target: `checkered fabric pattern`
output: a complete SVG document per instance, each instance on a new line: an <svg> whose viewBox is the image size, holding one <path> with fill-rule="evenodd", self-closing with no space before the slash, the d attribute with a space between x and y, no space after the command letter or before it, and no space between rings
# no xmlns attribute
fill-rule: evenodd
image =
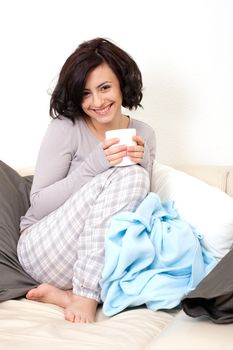
<svg viewBox="0 0 233 350"><path fill-rule="evenodd" d="M149 175L141 166L134 165L132 166L111 168L105 172L98 175L69 198L62 206L27 229L21 234L18 245L18 256L21 264L27 273L40 283L49 283L59 288L73 290L74 294L80 295L100 301L100 282L104 261L104 239L110 225L111 217L118 212L128 210L133 212L149 191Z"/></svg>

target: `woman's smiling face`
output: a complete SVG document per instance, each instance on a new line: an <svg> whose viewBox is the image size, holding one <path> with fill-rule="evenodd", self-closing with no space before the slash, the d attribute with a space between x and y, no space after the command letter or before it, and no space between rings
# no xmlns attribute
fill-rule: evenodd
<svg viewBox="0 0 233 350"><path fill-rule="evenodd" d="M97 125L110 124L121 118L122 95L119 82L115 74L108 65L104 63L95 68L92 72L90 72L87 78L85 86L83 93L83 98L81 106L85 114L92 119L92 122Z"/></svg>

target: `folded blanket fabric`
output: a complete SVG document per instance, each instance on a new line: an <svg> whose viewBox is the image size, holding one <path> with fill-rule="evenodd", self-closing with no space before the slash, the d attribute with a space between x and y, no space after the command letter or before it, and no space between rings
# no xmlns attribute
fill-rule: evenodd
<svg viewBox="0 0 233 350"><path fill-rule="evenodd" d="M189 224L179 218L172 202L162 204L159 197L156 193L151 192L141 203L135 212L123 212L114 216L105 242L105 263L101 282L103 306L103 312L109 316L113 315L129 307L145 304L151 310L168 309L178 306L182 298L189 292L194 289L216 264L216 260L200 245L201 238Z"/></svg>

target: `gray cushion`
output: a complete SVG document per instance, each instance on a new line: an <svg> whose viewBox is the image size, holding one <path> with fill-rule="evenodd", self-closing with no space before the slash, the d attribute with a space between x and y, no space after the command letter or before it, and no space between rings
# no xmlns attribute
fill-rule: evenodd
<svg viewBox="0 0 233 350"><path fill-rule="evenodd" d="M233 276L232 272L233 260L233 250L230 250L220 261L215 267L200 283L200 284L183 299L181 305L185 313L192 317L208 316L214 323L233 323Z"/></svg>
<svg viewBox="0 0 233 350"><path fill-rule="evenodd" d="M22 268L17 257L17 244L19 237L19 227L20 217L25 214L29 206L29 195L32 181L32 177L22 177L14 170L2 161L0 161L0 301L3 301L24 296L28 290L39 284L29 276Z"/></svg>

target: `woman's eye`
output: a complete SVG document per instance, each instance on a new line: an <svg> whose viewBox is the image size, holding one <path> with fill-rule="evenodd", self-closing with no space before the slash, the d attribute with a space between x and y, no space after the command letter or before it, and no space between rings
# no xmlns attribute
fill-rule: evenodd
<svg viewBox="0 0 233 350"><path fill-rule="evenodd" d="M101 90L104 91L108 90L110 87L110 85L105 85L101 87Z"/></svg>
<svg viewBox="0 0 233 350"><path fill-rule="evenodd" d="M83 97L85 97L89 95L91 93L87 91L84 91L83 93Z"/></svg>

